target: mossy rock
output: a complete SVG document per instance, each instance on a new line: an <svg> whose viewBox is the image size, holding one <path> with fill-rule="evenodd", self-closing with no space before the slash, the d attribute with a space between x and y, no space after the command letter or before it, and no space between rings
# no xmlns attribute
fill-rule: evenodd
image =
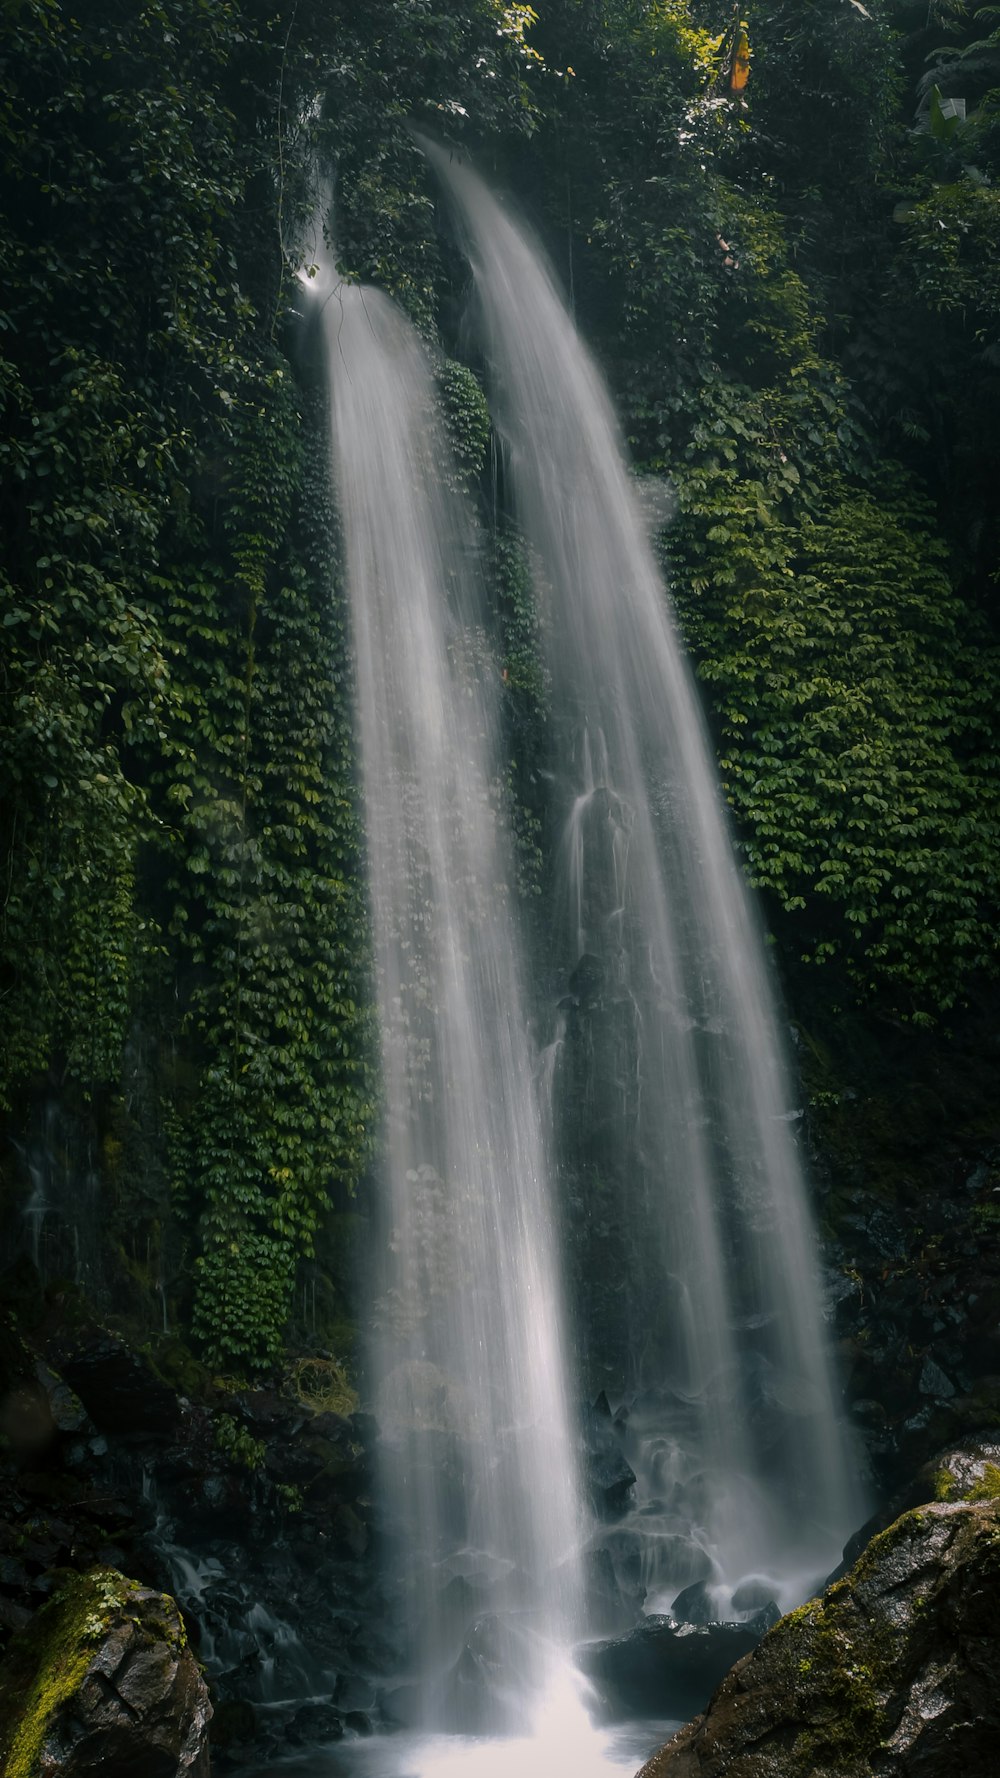
<svg viewBox="0 0 1000 1778"><path fill-rule="evenodd" d="M911 1480L871 1517L849 1541L844 1552L844 1571L858 1558L876 1535L891 1525L906 1512L931 1500L955 1502L966 1500L979 1501L995 1498L1000 1477L1000 1436L988 1432L971 1434L939 1447L935 1455L916 1470ZM968 1398L962 1402L962 1411L967 1414Z"/></svg>
<svg viewBox="0 0 1000 1778"><path fill-rule="evenodd" d="M134 1778L208 1778L207 1734L211 1711L206 1687L190 1650L176 1605L170 1597L143 1587L112 1569L96 1569L84 1575L68 1575L57 1593L10 1646L0 1685L0 1770L5 1778Z"/></svg>
<svg viewBox="0 0 1000 1778"><path fill-rule="evenodd" d="M909 1512L873 1540L849 1573L816 1599L780 1621L751 1655L739 1662L719 1687L707 1709L647 1763L638 1778L876 1778L901 1778L919 1770L922 1778L986 1778L995 1772L1000 1733L1000 1703L995 1682L1000 1645L1000 1502L933 1503Z"/></svg>

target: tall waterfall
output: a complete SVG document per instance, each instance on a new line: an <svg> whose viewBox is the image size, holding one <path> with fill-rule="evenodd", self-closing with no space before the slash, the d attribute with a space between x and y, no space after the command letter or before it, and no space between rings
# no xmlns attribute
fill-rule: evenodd
<svg viewBox="0 0 1000 1778"><path fill-rule="evenodd" d="M812 1236L764 953L733 856L697 700L630 480L611 403L536 248L470 169L424 145L458 213L473 269L492 387L490 399L504 439L518 517L537 564L552 687L553 733L550 761L560 800L559 880L554 889L554 920L564 977L589 1032L590 1108L631 1156L617 1211L628 1228L631 1382L640 1397L631 1422L631 1457L646 1494L632 1527L643 1540L650 1602L665 1609L686 1581L703 1581L717 1615L730 1616L764 1591L787 1607L835 1562L857 1510L821 1327Z"/></svg>
<svg viewBox="0 0 1000 1778"><path fill-rule="evenodd" d="M414 330L381 292L341 284L325 251L317 268L330 389L333 461L352 617L384 1085L385 1253L377 1307L377 1404L386 1452L383 1493L411 1589L406 1607L414 1688L410 1718L430 1726L504 1728L531 1720L531 1699L545 1687L549 1644L575 1621L574 1552L579 1526L547 1158L525 1002L524 961L511 899L512 865L503 809L498 723L500 676L486 639L475 535L454 488L429 362Z"/></svg>

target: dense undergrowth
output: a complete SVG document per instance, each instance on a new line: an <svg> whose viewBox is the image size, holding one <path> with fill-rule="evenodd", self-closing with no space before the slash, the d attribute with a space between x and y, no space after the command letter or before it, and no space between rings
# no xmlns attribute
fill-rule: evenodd
<svg viewBox="0 0 1000 1778"><path fill-rule="evenodd" d="M890 0L767 0L748 14L752 67L745 96L732 90L733 19L710 0L539 0L538 7L278 0L19 1L4 24L2 392L2 976L5 1217L14 1220L27 1188L19 1149L52 1099L71 1108L108 1198L108 1295L149 1325L164 1304L216 1365L260 1367L276 1359L309 1280L328 1341L348 1312L336 1251L370 1155L376 1093L347 647L324 440L291 264L306 233L314 156L332 172L337 245L344 273L383 283L449 357L441 381L468 466L483 457L484 412L462 358L465 275L410 128L413 121L472 151L527 203L612 383L638 468L672 479L679 512L662 543L683 627L696 659L739 842L764 901L798 1011L808 1017L813 971L826 1011L925 1023L979 992L996 968L998 466L1000 451L1000 39L995 8ZM527 893L545 887L531 760L544 741L544 685L534 656L529 584L499 479L482 488L508 672L512 762Z"/></svg>

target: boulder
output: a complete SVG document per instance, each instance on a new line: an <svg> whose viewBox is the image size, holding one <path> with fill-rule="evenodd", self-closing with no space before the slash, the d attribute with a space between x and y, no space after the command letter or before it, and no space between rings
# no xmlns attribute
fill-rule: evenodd
<svg viewBox="0 0 1000 1778"><path fill-rule="evenodd" d="M105 1328L90 1326L64 1334L48 1355L61 1376L73 1390L100 1431L130 1440L168 1438L177 1433L181 1412L177 1394L158 1376L147 1359Z"/></svg>
<svg viewBox="0 0 1000 1778"><path fill-rule="evenodd" d="M1000 1692L996 1684L1000 1646L1000 1502L936 1502L908 1512L873 1540L848 1575L832 1584L823 1596L785 1617L726 1678L707 1707L642 1768L642 1778L828 1778L993 1778L1000 1744Z"/></svg>
<svg viewBox="0 0 1000 1778"><path fill-rule="evenodd" d="M71 1577L10 1646L0 1702L0 1768L7 1778L135 1778L208 1778L208 1725L212 1713L204 1680L188 1647L175 1601L106 1568Z"/></svg>
<svg viewBox="0 0 1000 1778"><path fill-rule="evenodd" d="M716 1604L705 1581L699 1581L689 1585L677 1594L670 1607L671 1615L680 1622L699 1625L707 1624L716 1620L718 1614Z"/></svg>
<svg viewBox="0 0 1000 1778"><path fill-rule="evenodd" d="M840 1578L863 1551L874 1536L895 1522L903 1513L932 1499L955 1501L966 1499L988 1499L1000 1493L1000 1437L974 1434L948 1445L918 1468L910 1481L870 1518L845 1546L843 1564L829 1577L831 1581Z"/></svg>
<svg viewBox="0 0 1000 1778"><path fill-rule="evenodd" d="M757 1643L761 1631L751 1624L716 1623L695 1625L661 1615L650 1615L624 1636L583 1646L574 1651L578 1666L592 1680L603 1701L606 1716L614 1716L684 1717L700 1707L729 1669Z"/></svg>
<svg viewBox="0 0 1000 1778"><path fill-rule="evenodd" d="M614 1519L624 1512L637 1477L622 1452L623 1428L613 1421L606 1395L602 1391L593 1405L585 1406L582 1414L584 1478L594 1510L599 1518Z"/></svg>
<svg viewBox="0 0 1000 1778"><path fill-rule="evenodd" d="M301 1707L285 1728L285 1739L294 1746L301 1747L326 1743L342 1738L344 1733L344 1722L341 1716L330 1704L313 1700Z"/></svg>

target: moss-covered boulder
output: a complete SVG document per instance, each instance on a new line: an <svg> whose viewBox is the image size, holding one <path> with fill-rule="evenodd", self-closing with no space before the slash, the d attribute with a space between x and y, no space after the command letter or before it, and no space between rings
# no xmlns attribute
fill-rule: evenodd
<svg viewBox="0 0 1000 1778"><path fill-rule="evenodd" d="M71 1576L9 1649L0 1683L0 1773L6 1778L136 1778L205 1778L209 1770L207 1734L211 1711L206 1686L187 1644L177 1607L169 1596L142 1587L111 1568Z"/></svg>
<svg viewBox="0 0 1000 1778"><path fill-rule="evenodd" d="M998 1769L1000 1730L1000 1501L936 1503L909 1512L872 1541L849 1574L829 1587L823 1596L784 1618L723 1681L704 1714L693 1720L643 1768L639 1778L899 1778L992 1778Z"/></svg>
<svg viewBox="0 0 1000 1778"><path fill-rule="evenodd" d="M929 1500L960 1501L981 1501L1000 1498L1000 1438L995 1434L972 1434L941 1449L921 1465L909 1481L854 1534L845 1547L843 1564L830 1579L840 1579L875 1537L907 1512Z"/></svg>

